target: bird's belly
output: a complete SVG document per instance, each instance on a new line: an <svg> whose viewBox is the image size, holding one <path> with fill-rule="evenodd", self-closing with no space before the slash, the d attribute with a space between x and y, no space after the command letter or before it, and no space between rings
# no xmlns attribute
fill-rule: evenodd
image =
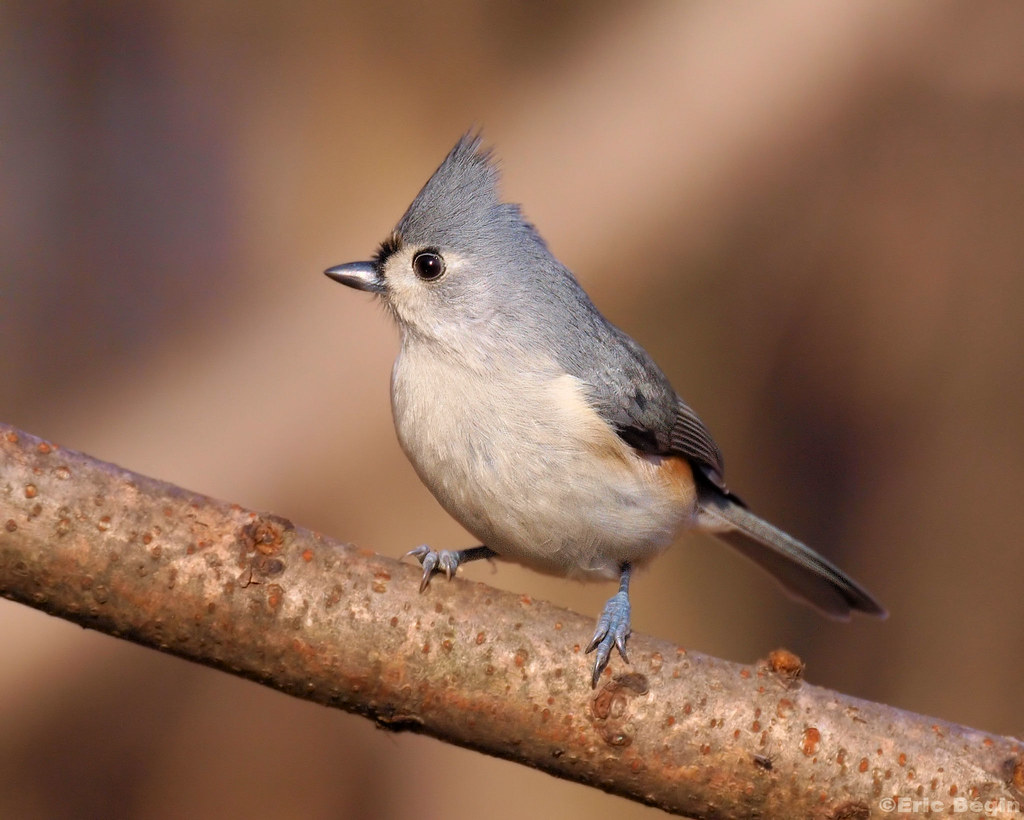
<svg viewBox="0 0 1024 820"><path fill-rule="evenodd" d="M679 528L692 520L695 506L693 475L685 460L639 456L588 406L578 381L564 374L534 382L531 389L496 378L478 381L447 373L424 380L421 372L410 382L397 362L393 378L393 405L398 439L421 479L447 511L484 544L507 558L546 572L580 577L616 578L623 563L641 564L666 548ZM435 391L427 385L444 385Z"/></svg>

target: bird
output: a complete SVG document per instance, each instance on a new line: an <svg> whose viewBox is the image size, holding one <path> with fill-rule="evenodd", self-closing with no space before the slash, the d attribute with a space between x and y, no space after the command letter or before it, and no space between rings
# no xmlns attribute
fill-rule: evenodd
<svg viewBox="0 0 1024 820"><path fill-rule="evenodd" d="M391 374L391 405L398 442L418 475L443 508L481 543L474 547L436 550L424 544L406 553L422 564L421 593L438 572L451 579L464 562L501 557L546 573L586 580L618 580L618 592L607 601L586 651L595 653L590 685L595 688L615 649L628 664L627 642L631 632L630 582L634 572L667 549L681 531L704 531L729 544L773 575L791 595L835 619L848 620L852 611L885 618L887 612L870 593L827 559L752 512L725 483L722 453L707 428L643 347L600 313L570 270L557 259L518 205L501 200L498 162L478 131L462 135L370 260L333 265L324 272L334 281L377 296L397 325L401 343Z"/></svg>

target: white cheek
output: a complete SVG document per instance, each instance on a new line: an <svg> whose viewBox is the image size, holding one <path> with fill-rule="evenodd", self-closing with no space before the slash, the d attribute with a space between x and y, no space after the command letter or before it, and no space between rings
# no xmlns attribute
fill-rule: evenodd
<svg viewBox="0 0 1024 820"><path fill-rule="evenodd" d="M415 314L418 301L417 297L421 284L411 268L412 253L408 251L401 251L389 259L384 271L384 277L387 284L387 298L391 306L402 321L408 321Z"/></svg>
<svg viewBox="0 0 1024 820"><path fill-rule="evenodd" d="M407 250L394 255L389 261L385 271L388 290L388 301L404 330L445 343L459 343L468 335L460 330L467 312L474 313L456 295L462 290L456 286L458 278L467 274L463 260L454 255L445 256L446 270L443 278L436 281L425 281L418 277L412 267L412 259L417 251Z"/></svg>

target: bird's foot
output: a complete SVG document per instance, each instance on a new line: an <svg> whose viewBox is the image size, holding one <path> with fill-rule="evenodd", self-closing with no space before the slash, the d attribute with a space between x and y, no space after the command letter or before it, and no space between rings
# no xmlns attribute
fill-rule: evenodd
<svg viewBox="0 0 1024 820"><path fill-rule="evenodd" d="M461 564L469 561L492 557L496 554L488 548L483 546L460 550L434 550L427 545L421 545L406 553L402 558L413 556L419 561L423 569L423 574L420 585L420 593L428 587L432 577L436 573L443 572L450 581Z"/></svg>
<svg viewBox="0 0 1024 820"><path fill-rule="evenodd" d="M593 637L586 649L587 654L596 650L592 681L592 687L596 686L602 672L608 664L613 647L617 649L625 662L629 663L626 648L626 643L631 633L630 620L630 603L626 590L621 591L608 600L600 617Z"/></svg>

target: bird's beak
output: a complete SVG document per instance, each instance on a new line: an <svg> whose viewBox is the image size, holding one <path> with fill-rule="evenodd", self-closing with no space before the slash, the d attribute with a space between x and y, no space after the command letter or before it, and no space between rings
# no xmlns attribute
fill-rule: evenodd
<svg viewBox="0 0 1024 820"><path fill-rule="evenodd" d="M373 263L368 261L361 261L337 265L324 271L325 275L339 283L361 290L379 294L385 292L385 285L377 269Z"/></svg>

